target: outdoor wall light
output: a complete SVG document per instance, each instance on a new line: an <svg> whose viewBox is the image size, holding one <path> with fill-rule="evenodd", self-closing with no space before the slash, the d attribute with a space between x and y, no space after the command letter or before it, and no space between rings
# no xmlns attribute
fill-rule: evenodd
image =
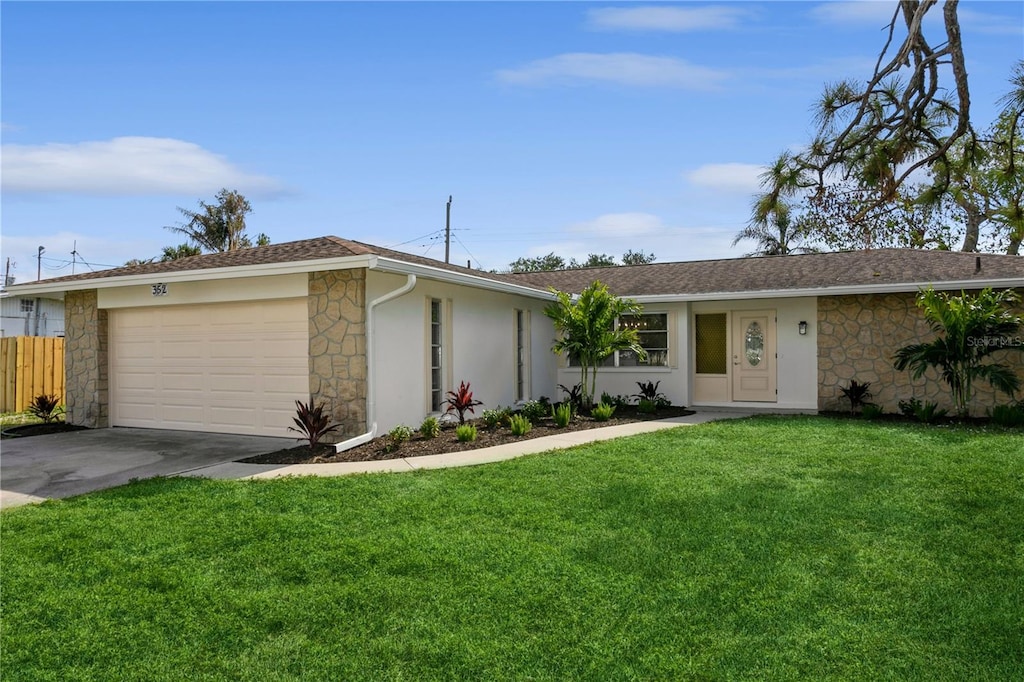
<svg viewBox="0 0 1024 682"><path fill-rule="evenodd" d="M798 333L801 335L806 335L807 333L808 325L806 321L800 321L798 324Z"/></svg>

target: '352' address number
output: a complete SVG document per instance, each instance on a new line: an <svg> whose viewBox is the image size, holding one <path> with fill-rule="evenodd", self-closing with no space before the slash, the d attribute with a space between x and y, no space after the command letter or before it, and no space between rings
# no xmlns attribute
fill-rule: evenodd
<svg viewBox="0 0 1024 682"><path fill-rule="evenodd" d="M166 283L152 284L152 296L164 296L168 294L168 287Z"/></svg>

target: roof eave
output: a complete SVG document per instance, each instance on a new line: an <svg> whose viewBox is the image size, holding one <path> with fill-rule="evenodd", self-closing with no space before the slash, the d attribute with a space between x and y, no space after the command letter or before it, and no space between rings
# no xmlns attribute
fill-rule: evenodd
<svg viewBox="0 0 1024 682"><path fill-rule="evenodd" d="M14 285L8 289L15 295L54 293L86 289L101 289L137 285L145 285L186 281L207 281L306 273L321 270L332 270L362 268L373 268L379 257L372 255L356 255L331 258L194 270L149 273L47 283L46 281Z"/></svg>
<svg viewBox="0 0 1024 682"><path fill-rule="evenodd" d="M477 275L417 264L381 256L373 269L400 274L413 274L425 278L509 294L525 296L547 300L554 300L555 296L548 290L496 280Z"/></svg>
<svg viewBox="0 0 1024 682"><path fill-rule="evenodd" d="M829 287L814 287L794 289L781 289L754 291L713 292L694 294L681 293L673 294L638 295L623 295L641 304L717 300L792 298L814 296L828 296L891 293L916 292L929 286L941 290L972 290L990 287L995 289L1020 288L1024 285L1024 280L1017 278L1002 278L1000 279L894 283L863 285L848 285Z"/></svg>

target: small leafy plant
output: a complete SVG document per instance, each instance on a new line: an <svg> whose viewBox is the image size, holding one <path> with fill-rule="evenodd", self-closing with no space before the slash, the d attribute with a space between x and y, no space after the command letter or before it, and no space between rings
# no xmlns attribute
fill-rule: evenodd
<svg viewBox="0 0 1024 682"><path fill-rule="evenodd" d="M35 417L40 419L45 423L49 423L57 421L59 415L62 411L60 408L60 398L55 395L48 395L42 394L34 397L27 408L29 412Z"/></svg>
<svg viewBox="0 0 1024 682"><path fill-rule="evenodd" d="M507 424L510 414L510 409L500 406L497 408L484 410L482 413L482 419L485 426L489 429L494 429Z"/></svg>
<svg viewBox="0 0 1024 682"><path fill-rule="evenodd" d="M603 402L592 410L591 416L597 421L601 422L608 421L611 417L617 406Z"/></svg>
<svg viewBox="0 0 1024 682"><path fill-rule="evenodd" d="M476 440L478 434L476 426L471 424L461 424L456 427L455 431L456 437L459 442L472 442Z"/></svg>
<svg viewBox="0 0 1024 682"><path fill-rule="evenodd" d="M458 415L460 425L465 423L465 416L466 412L475 413L474 408L476 406L483 405L482 401L474 400L472 391L470 389L470 383L463 381L457 391L447 391L447 398L445 402L448 406L446 413L455 411Z"/></svg>
<svg viewBox="0 0 1024 682"><path fill-rule="evenodd" d="M917 397L912 397L907 400L900 400L898 403L898 408L901 414L907 417L916 417L916 413L921 409L922 403Z"/></svg>
<svg viewBox="0 0 1024 682"><path fill-rule="evenodd" d="M867 404L867 399L873 396L870 390L871 382L866 382L862 384L851 378L849 385L844 387L840 386L840 391L847 400L849 400L851 408L851 413L855 413L860 408Z"/></svg>
<svg viewBox="0 0 1024 682"><path fill-rule="evenodd" d="M422 436L427 439L433 439L440 435L441 428L440 423L436 417L428 416L423 421L419 430Z"/></svg>
<svg viewBox="0 0 1024 682"><path fill-rule="evenodd" d="M621 394L613 396L604 391L601 396L600 403L612 406L613 407L623 407L629 405L631 402L630 397Z"/></svg>
<svg viewBox="0 0 1024 682"><path fill-rule="evenodd" d="M287 429L302 434L300 440L306 440L311 449L315 449L323 437L329 433L340 428L341 424L332 424L329 415L324 413L324 404L313 407L296 399L297 412L293 420L296 426Z"/></svg>
<svg viewBox="0 0 1024 682"><path fill-rule="evenodd" d="M943 409L939 409L937 403L933 401L929 401L921 405L920 403L914 413L915 418L924 423L932 424L947 416L949 410Z"/></svg>
<svg viewBox="0 0 1024 682"><path fill-rule="evenodd" d="M549 414L549 405L540 401L528 401L521 406L519 414L532 423L538 423Z"/></svg>
<svg viewBox="0 0 1024 682"><path fill-rule="evenodd" d="M566 401L577 414L581 412L583 407L583 387L582 383L576 383L573 387L569 388L561 384L557 387L566 394Z"/></svg>
<svg viewBox="0 0 1024 682"><path fill-rule="evenodd" d="M865 418L871 420L876 419L882 416L884 412L882 407L872 403L868 403L862 406L861 414Z"/></svg>
<svg viewBox="0 0 1024 682"><path fill-rule="evenodd" d="M521 414L511 415L510 422L510 429L512 434L517 437L522 436L529 432L533 426L530 420Z"/></svg>
<svg viewBox="0 0 1024 682"><path fill-rule="evenodd" d="M410 427L403 425L398 425L389 432L387 438L387 445L386 450L389 452L397 451L403 444L411 439L413 432Z"/></svg>
<svg viewBox="0 0 1024 682"><path fill-rule="evenodd" d="M569 401L560 405L552 407L552 417L554 422L557 427L562 428L566 427L572 419L573 413L573 408Z"/></svg>
<svg viewBox="0 0 1024 682"><path fill-rule="evenodd" d="M642 397L637 404L637 411L642 414L652 414L656 412L657 406L657 402Z"/></svg>
<svg viewBox="0 0 1024 682"><path fill-rule="evenodd" d="M1020 427L1024 426L1024 401L1019 401L1015 403L995 406L990 413L990 419L993 425L1007 427Z"/></svg>
<svg viewBox="0 0 1024 682"><path fill-rule="evenodd" d="M664 398L663 394L659 393L658 389L660 385L660 381L656 382L652 381L642 382L638 381L639 393L632 396L640 400L646 400L656 404L659 397Z"/></svg>

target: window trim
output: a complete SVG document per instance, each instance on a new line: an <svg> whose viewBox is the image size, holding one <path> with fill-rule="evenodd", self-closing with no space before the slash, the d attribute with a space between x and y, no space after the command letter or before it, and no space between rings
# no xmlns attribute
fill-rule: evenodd
<svg viewBox="0 0 1024 682"><path fill-rule="evenodd" d="M451 389L452 312L451 299L429 296L425 297L424 353L424 370L425 374L424 393L424 403L427 414L440 414L444 412L444 402L446 393ZM438 304L439 320L440 354L440 385L436 389L440 406L435 409L433 400L435 395L433 364L433 306Z"/></svg>
<svg viewBox="0 0 1024 682"><path fill-rule="evenodd" d="M530 309L513 309L513 400L517 403L529 400L531 395L531 365L532 361L531 346L531 330Z"/></svg>
<svg viewBox="0 0 1024 682"><path fill-rule="evenodd" d="M645 310L636 315L627 315L616 318L616 325L618 325L623 317L658 316L662 316L665 320L665 330L649 330L653 332L662 332L666 334L666 341L667 347L654 350L665 350L665 362L661 364L647 364L619 365L619 351L614 352L599 368L603 370L642 371L659 371L670 370L677 367L674 361L677 344L672 343L676 338L673 321L675 317L671 311L665 310L659 310L651 311ZM567 355L563 354L566 368L578 368L579 364L575 363Z"/></svg>

